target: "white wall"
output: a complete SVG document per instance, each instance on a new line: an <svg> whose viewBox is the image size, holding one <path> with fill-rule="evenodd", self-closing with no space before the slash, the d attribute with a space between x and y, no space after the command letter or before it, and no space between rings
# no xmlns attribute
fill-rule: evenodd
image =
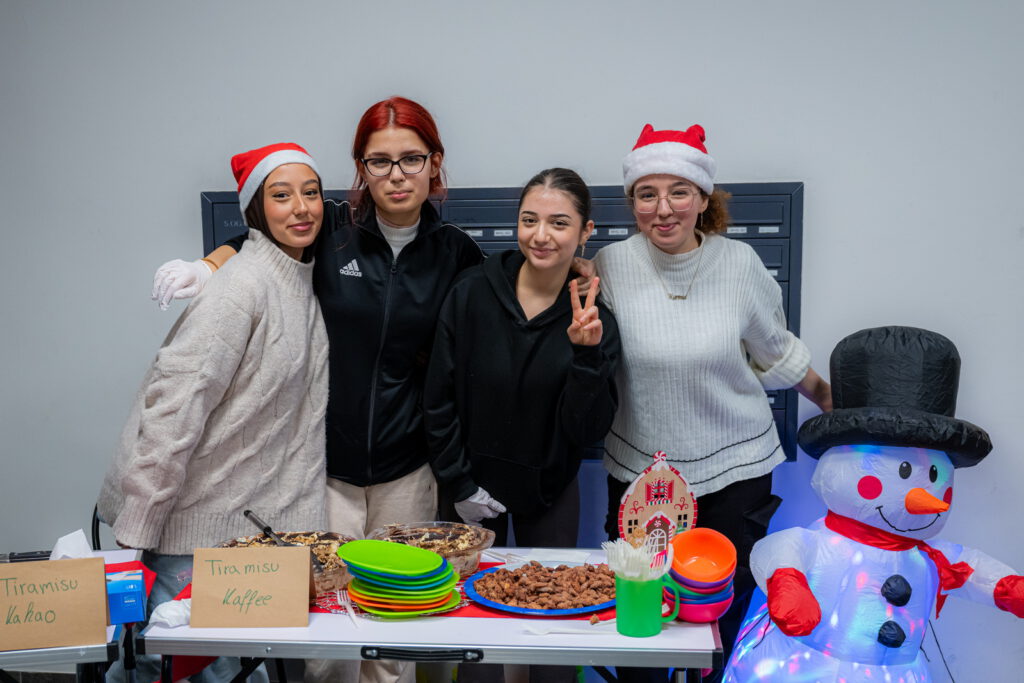
<svg viewBox="0 0 1024 683"><path fill-rule="evenodd" d="M307 3L235 2L0 2L0 235L0 320L1 550L43 547L64 531L86 525L103 471L137 384L177 311L162 314L148 298L152 270L170 256L195 257L200 249L199 191L230 188L229 155L274 140L296 140L315 152L330 187L348 186L352 175L346 151L359 114L375 100L398 92L427 104L443 129L452 186L516 185L547 165L573 165L592 183L618 183L621 159L646 121L660 128L703 123L723 181L801 180L806 186L802 330L822 372L835 342L866 325L907 324L937 329L954 340L964 358L958 414L988 429L996 449L979 467L959 472L955 510L943 536L984 549L1024 571L1021 504L1020 366L1023 220L1020 211L1024 47L1018 37L1024 11L1017 2L661 2L628 3L474 2ZM996 610L951 600L936 626L949 666L957 681L1022 680L1024 623ZM806 483L813 463L805 458L780 470L780 487L789 498L779 519L802 523L820 511ZM948 680L939 661L935 679Z"/></svg>

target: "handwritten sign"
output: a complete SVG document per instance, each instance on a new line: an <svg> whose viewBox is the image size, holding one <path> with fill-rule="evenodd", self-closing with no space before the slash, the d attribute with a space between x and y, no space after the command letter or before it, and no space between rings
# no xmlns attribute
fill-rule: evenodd
<svg viewBox="0 0 1024 683"><path fill-rule="evenodd" d="M104 562L102 558L0 564L0 651L69 646L104 644L106 640L106 623L107 605L104 572Z"/></svg>
<svg viewBox="0 0 1024 683"><path fill-rule="evenodd" d="M274 627L307 626L311 578L310 552L308 547L255 547L244 548L197 549L194 556L192 594L191 627Z"/></svg>

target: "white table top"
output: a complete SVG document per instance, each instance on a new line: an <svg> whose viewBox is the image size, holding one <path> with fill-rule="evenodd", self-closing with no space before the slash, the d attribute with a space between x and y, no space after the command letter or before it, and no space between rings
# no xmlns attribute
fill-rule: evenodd
<svg viewBox="0 0 1024 683"><path fill-rule="evenodd" d="M366 647L395 648L408 651L411 657L428 660L440 650L458 651L446 660L461 660L460 651L479 650L485 661L495 663L530 664L572 664L598 666L711 667L722 654L716 626L708 624L667 623L660 634L649 638L631 638L617 634L613 623L593 625L584 620L521 618L490 618L429 616L400 620L382 620L357 617L358 628L347 614L311 614L307 627L285 628L205 628L149 626L143 633L145 653L177 655L217 655L282 658L362 659ZM590 552L587 562L604 561L600 552ZM530 558L531 549L513 549L517 553Z"/></svg>

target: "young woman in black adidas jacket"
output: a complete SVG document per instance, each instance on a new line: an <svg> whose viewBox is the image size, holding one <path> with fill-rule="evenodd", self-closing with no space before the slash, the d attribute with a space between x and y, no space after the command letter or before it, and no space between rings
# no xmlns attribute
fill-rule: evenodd
<svg viewBox="0 0 1024 683"><path fill-rule="evenodd" d="M507 545L507 519L510 514L517 544L523 546L576 547L579 517L579 492L576 477L584 448L602 438L610 427L618 401L613 381L620 353L618 329L612 313L594 301L600 283L593 281L586 301L581 304L574 281L567 289L574 254L592 233L589 190L577 173L564 169L548 169L529 181L520 199L518 225L519 251L506 251L465 272L452 287L441 310L424 395L424 407L437 477L457 501L470 499L483 490L508 510L492 519L463 504L455 507L466 521L479 521L496 532L496 545ZM575 681L573 667L532 667L530 681ZM498 681L502 673L485 665L460 666L459 681Z"/></svg>

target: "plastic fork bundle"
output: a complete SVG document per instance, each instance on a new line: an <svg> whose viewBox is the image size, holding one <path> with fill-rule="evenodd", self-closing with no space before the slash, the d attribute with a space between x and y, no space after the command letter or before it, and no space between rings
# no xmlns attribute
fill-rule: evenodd
<svg viewBox="0 0 1024 683"><path fill-rule="evenodd" d="M642 546L636 547L622 539L602 543L602 548L605 552L609 567L616 575L633 580L641 581L658 580L670 569L673 557L673 550L671 546L660 552L650 543L645 542Z"/></svg>

